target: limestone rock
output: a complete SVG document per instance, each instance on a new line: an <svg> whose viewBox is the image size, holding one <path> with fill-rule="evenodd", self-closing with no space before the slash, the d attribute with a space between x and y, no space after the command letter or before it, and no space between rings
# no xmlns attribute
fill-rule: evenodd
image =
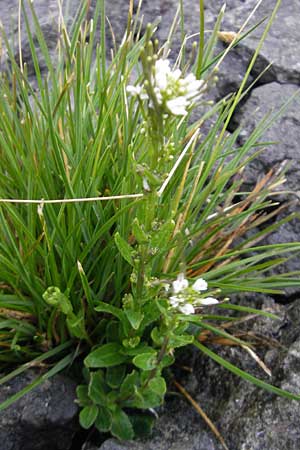
<svg viewBox="0 0 300 450"><path fill-rule="evenodd" d="M0 413L0 450L67 450L70 448L73 436L77 427L77 418L78 408L75 403L76 395L75 391L76 385L72 380L60 375L51 378L27 394L9 407ZM15 393L19 391L37 378L39 374L33 371L29 371L17 377L1 387L0 394L0 403Z"/></svg>

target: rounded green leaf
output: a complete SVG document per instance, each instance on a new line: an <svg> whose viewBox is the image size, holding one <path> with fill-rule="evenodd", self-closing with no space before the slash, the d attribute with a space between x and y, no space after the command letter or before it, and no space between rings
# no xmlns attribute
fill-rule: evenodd
<svg viewBox="0 0 300 450"><path fill-rule="evenodd" d="M134 369L131 373L126 376L122 384L120 389L120 393L122 397L126 397L131 395L135 392L135 388L139 385L140 378L139 380L139 373L135 370Z"/></svg>
<svg viewBox="0 0 300 450"><path fill-rule="evenodd" d="M109 409L105 407L100 407L98 413L95 423L95 427L101 432L106 432L110 430L112 423L112 415Z"/></svg>
<svg viewBox="0 0 300 450"><path fill-rule="evenodd" d="M127 415L122 409L118 408L113 412L111 430L112 435L122 440L129 440L133 438L134 437L134 433L133 428L128 416Z"/></svg>
<svg viewBox="0 0 300 450"><path fill-rule="evenodd" d="M149 381L149 388L158 395L160 396L164 396L166 392L166 383L164 378L162 377L155 377Z"/></svg>
<svg viewBox="0 0 300 450"><path fill-rule="evenodd" d="M119 365L121 366L116 366L108 368L106 372L106 381L109 386L114 389L114 388L118 388L122 383L124 379L126 371L126 366L124 365Z"/></svg>
<svg viewBox="0 0 300 450"><path fill-rule="evenodd" d="M122 238L118 232L117 232L114 237L115 243L119 251L122 256L129 264L133 266L134 265L133 262L132 256L133 250L129 244Z"/></svg>
<svg viewBox="0 0 300 450"><path fill-rule="evenodd" d="M92 373L88 389L88 393L90 398L95 404L99 404L101 405L106 404L106 398L108 390L109 390L105 382L103 372L99 370L99 371Z"/></svg>
<svg viewBox="0 0 300 450"><path fill-rule="evenodd" d="M133 360L133 364L137 367L144 370L151 370L157 367L157 354L152 352L148 352L150 353L145 353L137 355Z"/></svg>
<svg viewBox="0 0 300 450"><path fill-rule="evenodd" d="M138 329L144 317L144 316L140 311L136 311L132 309L125 309L125 312L126 316L130 323L132 327L136 330Z"/></svg>
<svg viewBox="0 0 300 450"><path fill-rule="evenodd" d="M109 343L101 346L92 352L85 358L84 362L87 367L99 368L115 366L121 364L127 360L127 356L121 353L122 349L122 346L116 343Z"/></svg>
<svg viewBox="0 0 300 450"><path fill-rule="evenodd" d="M90 399L88 395L88 386L84 385L79 385L78 387L77 385L76 391L77 397L81 406L87 406L91 403Z"/></svg>
<svg viewBox="0 0 300 450"><path fill-rule="evenodd" d="M94 423L97 417L98 413L98 407L95 405L90 405L92 406L87 406L82 409L79 415L79 421L81 426L86 429L90 428Z"/></svg>

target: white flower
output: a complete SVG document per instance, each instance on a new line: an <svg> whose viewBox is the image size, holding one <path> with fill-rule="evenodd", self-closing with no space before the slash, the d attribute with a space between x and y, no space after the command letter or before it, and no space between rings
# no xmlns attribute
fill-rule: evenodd
<svg viewBox="0 0 300 450"><path fill-rule="evenodd" d="M172 283L173 291L176 294L180 292L181 292L188 287L188 280L186 279L185 278L183 273L180 273L175 281Z"/></svg>
<svg viewBox="0 0 300 450"><path fill-rule="evenodd" d="M174 115L183 115L187 114L187 109L186 109L189 105L189 103L185 97L181 96L176 98L169 100L166 101L166 106L169 111Z"/></svg>
<svg viewBox="0 0 300 450"><path fill-rule="evenodd" d="M139 96L141 94L141 90L142 90L141 86L137 85L138 86L129 85L126 87L126 91L130 94L134 96Z"/></svg>
<svg viewBox="0 0 300 450"><path fill-rule="evenodd" d="M191 104L195 100L200 96L199 91L204 85L203 80L197 80L193 74L189 74L183 79L181 70L177 69L173 70L170 67L170 60L158 59L154 66L152 83L153 85L153 90L158 104L162 106L162 103L171 114L180 116L188 113L187 109Z"/></svg>
<svg viewBox="0 0 300 450"><path fill-rule="evenodd" d="M175 296L171 296L169 299L169 301L172 307L173 306L175 309L182 301L182 299L178 298L180 297Z"/></svg>
<svg viewBox="0 0 300 450"><path fill-rule="evenodd" d="M192 102L198 99L200 95L200 90L204 85L204 80L197 80L193 74L189 74L183 79L181 70L179 69L172 70L170 66L170 61L166 59L159 59L155 62L150 80L152 87L156 102L154 101L153 96L150 100L145 88L145 87L139 85L133 86L131 85L127 86L127 92L133 96L137 96L142 100L149 100L149 107L153 108L155 103L161 106L166 113L178 116L183 116L187 114Z"/></svg>
<svg viewBox="0 0 300 450"><path fill-rule="evenodd" d="M195 281L196 282L192 285L192 289L197 292L203 291L207 290L208 286L206 281L204 279L200 278Z"/></svg>
<svg viewBox="0 0 300 450"><path fill-rule="evenodd" d="M214 305L219 303L219 301L212 297L201 298L200 293L207 290L208 286L206 281L202 278L198 278L190 288L189 283L187 279L185 278L184 273L179 273L176 280L172 282L172 287L173 295L170 295L168 300L171 307L175 309L184 314L195 314L195 308L200 307Z"/></svg>
<svg viewBox="0 0 300 450"><path fill-rule="evenodd" d="M189 314L194 314L195 311L193 305L189 303L187 303L183 305L178 307L179 311L183 313L184 314L188 315Z"/></svg>
<svg viewBox="0 0 300 450"><path fill-rule="evenodd" d="M204 83L205 84L203 80L197 80L195 76L193 74L189 74L186 78L180 80L181 89L185 92L184 93L185 97L189 100L194 99L199 96L199 92L202 87L204 87Z"/></svg>
<svg viewBox="0 0 300 450"><path fill-rule="evenodd" d="M207 306L218 304L219 302L218 300L212 297L206 297L208 298L200 299L196 302L200 304L200 305Z"/></svg>
<svg viewBox="0 0 300 450"><path fill-rule="evenodd" d="M131 95L140 97L141 100L146 100L148 99L148 95L147 94L144 90L142 86L138 85L134 86L133 85L129 85L126 87L126 91Z"/></svg>
<svg viewBox="0 0 300 450"><path fill-rule="evenodd" d="M170 74L171 70L169 66L170 62L167 60L160 59L156 61L155 66L155 75L154 77L155 81L155 85L156 85L158 89L163 91L167 89L168 83L168 75Z"/></svg>

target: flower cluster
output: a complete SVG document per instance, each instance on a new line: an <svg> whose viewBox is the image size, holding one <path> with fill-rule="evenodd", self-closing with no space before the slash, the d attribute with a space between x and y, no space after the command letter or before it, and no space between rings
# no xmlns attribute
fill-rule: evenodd
<svg viewBox="0 0 300 450"><path fill-rule="evenodd" d="M151 83L157 104L161 106L165 112L173 115L180 116L186 115L190 106L200 95L200 90L204 84L203 80L197 80L193 74L189 74L183 79L181 69L170 70L170 60L158 59L153 66L153 73L151 79ZM148 95L144 87L139 85L135 86L129 85L126 90L131 94L139 96L142 100L149 99ZM150 101L150 106L154 103Z"/></svg>
<svg viewBox="0 0 300 450"><path fill-rule="evenodd" d="M210 297L203 298L199 297L202 291L206 291L208 286L206 281L201 278L197 279L189 288L189 281L185 278L183 273L180 273L177 278L172 284L172 290L173 295L169 297L169 301L171 306L177 309L184 314L194 314L196 306L197 307L213 305L219 303L217 299Z"/></svg>

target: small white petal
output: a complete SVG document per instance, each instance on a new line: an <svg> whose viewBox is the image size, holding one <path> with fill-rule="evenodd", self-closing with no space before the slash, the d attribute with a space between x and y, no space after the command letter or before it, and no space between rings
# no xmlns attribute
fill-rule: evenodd
<svg viewBox="0 0 300 450"><path fill-rule="evenodd" d="M158 59L155 64L155 73L163 73L168 74L171 72L170 65L170 61L166 59Z"/></svg>
<svg viewBox="0 0 300 450"><path fill-rule="evenodd" d="M158 88L162 91L166 89L168 84L168 82L167 77L165 73L157 73L155 77L155 83Z"/></svg>
<svg viewBox="0 0 300 450"><path fill-rule="evenodd" d="M163 283L162 285L166 293L167 292L170 290L170 284L166 283Z"/></svg>
<svg viewBox="0 0 300 450"><path fill-rule="evenodd" d="M140 95L141 93L141 87L139 86L128 85L126 89L127 92L132 95L137 96L135 95Z"/></svg>
<svg viewBox="0 0 300 450"><path fill-rule="evenodd" d="M182 302L182 298L181 300L180 298L175 296L171 296L169 299L169 301L171 305L171 306L176 307Z"/></svg>
<svg viewBox="0 0 300 450"><path fill-rule="evenodd" d="M188 303L187 303L183 305L178 307L179 311L183 313L184 314L188 315L189 314L194 314L195 311L193 305L192 305Z"/></svg>
<svg viewBox="0 0 300 450"><path fill-rule="evenodd" d="M187 288L188 286L188 281L189 280L185 279L184 274L180 273L177 278L172 284L173 288L173 291L175 294L180 292Z"/></svg>
<svg viewBox="0 0 300 450"><path fill-rule="evenodd" d="M171 78L173 82L178 80L179 79L181 75L181 70L179 69L174 70L170 75L170 79Z"/></svg>
<svg viewBox="0 0 300 450"><path fill-rule="evenodd" d="M208 290L207 289L208 286L207 283L204 279L200 278L195 281L196 282L192 285L192 289L196 291L197 292Z"/></svg>
<svg viewBox="0 0 300 450"><path fill-rule="evenodd" d="M192 73L190 73L190 74L186 76L183 80L184 80L186 84L196 82L194 81L198 81L197 80L194 74Z"/></svg>
<svg viewBox="0 0 300 450"><path fill-rule="evenodd" d="M186 98L182 96L166 101L166 105L170 112L174 115L186 115L187 113L186 107L188 106L188 102Z"/></svg>
<svg viewBox="0 0 300 450"><path fill-rule="evenodd" d="M148 192L151 192L151 189L149 184L147 178L143 177L142 183L143 185L143 189Z"/></svg>
<svg viewBox="0 0 300 450"><path fill-rule="evenodd" d="M156 88L155 86L154 91L156 98L157 101L159 105L160 104L162 103L162 95L160 90L157 86Z"/></svg>
<svg viewBox="0 0 300 450"><path fill-rule="evenodd" d="M142 91L139 95L140 99L143 100L147 100L149 99L148 94Z"/></svg>
<svg viewBox="0 0 300 450"><path fill-rule="evenodd" d="M199 303L202 305L206 306L218 304L220 302L216 299L211 297L209 297L199 300Z"/></svg>

